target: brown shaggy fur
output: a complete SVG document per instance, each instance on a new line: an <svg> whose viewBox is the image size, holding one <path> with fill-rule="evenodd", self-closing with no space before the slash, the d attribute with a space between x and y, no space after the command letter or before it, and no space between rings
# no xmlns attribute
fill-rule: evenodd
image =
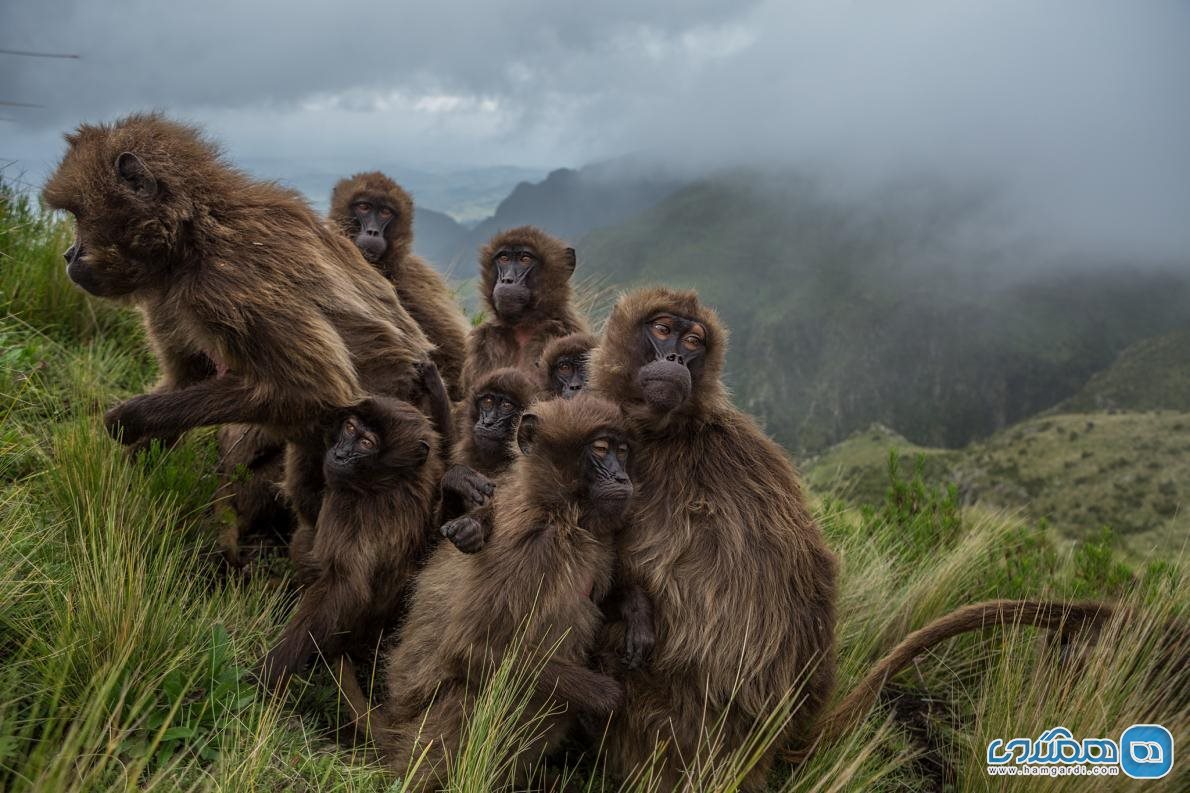
<svg viewBox="0 0 1190 793"><path fill-rule="evenodd" d="M72 212L83 249L75 279L92 293L137 305L163 375L153 391L117 405L105 416L109 430L128 444L173 435L197 426L235 422L267 425L271 434L290 441L286 463L287 491L306 526L316 521L322 488L322 433L313 427L331 409L350 405L371 394L395 396L426 404L423 366L433 348L381 275L366 263L351 243L329 230L297 192L253 179L224 163L216 148L195 129L155 115L133 115L112 125L83 125L66 137L70 147L42 192L48 206Z"/></svg>
<svg viewBox="0 0 1190 793"><path fill-rule="evenodd" d="M564 712L551 715L538 727L539 739L525 757L536 760L540 753L555 748L574 722L577 711L606 716L622 693L615 681L588 668L590 654L603 619L597 604L611 587L614 561L613 543L623 517L592 514L583 468L586 446L602 431L625 432L616 406L586 395L567 401L555 400L533 407L537 420L536 439L528 454L519 458L509 473L510 484L496 493L496 525L491 543L481 554L465 555L446 543L440 544L419 579L401 640L388 659L390 702L381 710L388 727L381 741L387 759L402 775L428 742L433 741L419 771L414 789L440 783L444 754L456 752L467 716L468 700L523 629L526 647L544 651L559 643L538 683L525 715L537 714L548 703L567 705Z"/></svg>
<svg viewBox="0 0 1190 793"><path fill-rule="evenodd" d="M240 545L251 537L271 537L286 541L292 532L294 519L281 490L284 477L283 463L285 444L271 437L258 425L230 424L221 426L217 434L219 491L220 508L229 510L235 520L225 522L220 535L220 546L228 563L237 566L241 563Z"/></svg>
<svg viewBox="0 0 1190 793"><path fill-rule="evenodd" d="M495 235L479 252L480 293L487 311L487 319L469 333L464 378L465 389L485 373L500 367L515 367L530 371L550 340L573 333L587 331L587 323L572 307L570 281L575 265L574 251L555 238L536 228L524 226ZM515 323L506 322L497 315L492 296L497 277L492 258L500 248L513 245L532 247L540 257L531 305Z"/></svg>
<svg viewBox="0 0 1190 793"><path fill-rule="evenodd" d="M588 379L590 375L589 365L591 353L599 345L596 337L588 333L576 333L555 339L545 346L536 364L538 379L538 385L543 394L554 396L560 395L556 381L552 377L552 371L560 357L585 358L588 362Z"/></svg>
<svg viewBox="0 0 1190 793"><path fill-rule="evenodd" d="M359 225L351 208L354 203L365 200L373 204L386 204L395 211L395 216L385 229L386 251L374 264L384 276L392 282L403 305L436 348L432 356L453 399L459 400L467 334L470 327L455 297L442 277L425 261L412 253L414 204L409 194L390 178L379 172L358 173L337 183L331 195L329 221L350 240L358 233Z"/></svg>
<svg viewBox="0 0 1190 793"><path fill-rule="evenodd" d="M782 696L802 689L793 717L791 738L813 725L833 687L836 562L806 504L796 472L783 451L750 418L732 406L720 380L727 344L727 329L693 292L656 288L629 293L617 302L591 366L593 391L619 403L638 442L630 469L638 492L621 548L628 578L644 589L654 606L656 644L648 667L624 674L625 702L612 719L606 748L612 771L623 774L648 761L658 740L669 741L661 766L663 791L682 784L683 766L707 759L704 744L721 720L720 751L736 750ZM649 358L641 332L646 320L664 311L699 320L706 329L705 363L695 376L691 398L669 413L659 413L645 404L634 375ZM762 785L777 751L764 753L746 787Z"/></svg>
<svg viewBox="0 0 1190 793"><path fill-rule="evenodd" d="M437 488L443 469L435 433L427 419L410 404L389 398L373 398L342 411L342 422L353 417L377 434L379 441L373 462L355 469L346 482L328 474L328 482L311 547L294 546L296 561L313 572L313 582L304 590L294 615L263 665L269 680L275 684L300 671L316 652L332 659L345 652L370 654L384 629L393 625L400 614L415 572L430 547L438 505ZM423 442L430 451L423 461Z"/></svg>
<svg viewBox="0 0 1190 793"><path fill-rule="evenodd" d="M510 443L501 453L492 453L476 445L473 429L479 418L479 411L476 403L480 394L495 393L506 395L526 410L537 394L537 387L523 371L514 368L506 367L489 372L478 380L469 390L466 399L459 405L456 423L458 439L454 450L453 461L465 465L486 476L494 478L505 471L517 455L514 442L515 434L509 439Z"/></svg>

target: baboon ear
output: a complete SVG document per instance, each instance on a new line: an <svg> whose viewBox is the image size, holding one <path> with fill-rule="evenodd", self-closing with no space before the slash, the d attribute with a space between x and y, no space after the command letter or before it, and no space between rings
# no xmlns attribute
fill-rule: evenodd
<svg viewBox="0 0 1190 793"><path fill-rule="evenodd" d="M577 264L575 248L570 247L564 248L563 263L568 269L571 274L575 271Z"/></svg>
<svg viewBox="0 0 1190 793"><path fill-rule="evenodd" d="M527 455L530 454L535 443L538 425L538 418L535 414L529 413L524 413L521 417L517 432L517 443L522 453Z"/></svg>
<svg viewBox="0 0 1190 793"><path fill-rule="evenodd" d="M418 450L416 457L416 465L419 467L425 464L429 457L431 449L430 443L424 440L419 441Z"/></svg>
<svg viewBox="0 0 1190 793"><path fill-rule="evenodd" d="M158 186L155 178L145 163L136 154L129 152L122 152L116 160L116 169L119 177L139 195L144 198L152 198L157 194Z"/></svg>

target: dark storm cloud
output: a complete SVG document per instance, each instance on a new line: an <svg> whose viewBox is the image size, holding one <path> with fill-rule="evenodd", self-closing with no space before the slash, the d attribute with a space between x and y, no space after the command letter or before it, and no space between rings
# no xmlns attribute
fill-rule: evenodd
<svg viewBox="0 0 1190 793"><path fill-rule="evenodd" d="M1177 0L983 0L906 0L902 2L583 2L364 3L354 2L6 2L0 14L0 47L77 52L82 61L53 61L0 56L0 99L42 103L47 109L6 111L0 155L22 157L36 171L60 151L59 132L79 121L155 106L203 123L237 156L432 163L573 165L630 151L656 152L690 168L745 162L787 162L827 173L839 189L861 189L910 172L999 187L1030 217L1059 237L1184 253L1190 246L1190 44L1190 4Z"/></svg>

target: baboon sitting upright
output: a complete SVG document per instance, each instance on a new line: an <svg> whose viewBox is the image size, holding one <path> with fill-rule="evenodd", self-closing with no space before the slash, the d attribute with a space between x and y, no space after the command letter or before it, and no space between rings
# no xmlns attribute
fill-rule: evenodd
<svg viewBox="0 0 1190 793"><path fill-rule="evenodd" d="M530 372L549 340L586 330L586 323L572 307L570 279L576 265L575 251L543 231L526 226L499 233L480 250L479 259L481 277L480 293L489 313L485 322L471 331L467 341L467 358L464 371L464 384L467 389L480 377L496 368L517 367Z"/></svg>
<svg viewBox="0 0 1190 793"><path fill-rule="evenodd" d="M379 172L357 173L336 183L331 196L329 221L357 246L365 258L392 282L403 305L436 348L432 355L453 400L461 399L460 387L469 325L454 296L444 280L427 262L412 253L414 204L409 194L390 178Z"/></svg>
<svg viewBox="0 0 1190 793"><path fill-rule="evenodd" d="M549 715L533 729L534 747L525 755L533 760L556 747L580 712L603 718L618 704L620 684L588 667L603 617L598 604L612 586L615 536L620 530L633 488L625 471L629 442L617 407L590 396L539 404L522 417L517 437L523 453L509 473L510 483L495 494L496 528L484 552L468 555L441 543L419 577L401 640L387 659L389 701L383 706L381 744L387 761L403 775L413 773L415 791L444 781L444 757L455 754L477 690L519 637L535 657L553 648L537 681L524 718L549 710ZM409 764L427 750L416 771Z"/></svg>

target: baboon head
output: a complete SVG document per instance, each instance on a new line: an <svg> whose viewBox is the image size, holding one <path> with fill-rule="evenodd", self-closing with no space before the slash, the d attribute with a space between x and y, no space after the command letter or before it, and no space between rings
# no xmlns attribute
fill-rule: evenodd
<svg viewBox="0 0 1190 793"><path fill-rule="evenodd" d="M518 421L536 392L535 386L524 373L514 368L502 368L493 371L478 381L469 396L470 431L474 445L485 454L511 453Z"/></svg>
<svg viewBox="0 0 1190 793"><path fill-rule="evenodd" d="M599 392L625 405L643 405L656 415L683 414L697 415L725 398L720 379L727 341L727 331L713 310L701 304L695 292L662 288L649 288L626 294L616 304L607 323L604 339L594 356L592 382Z"/></svg>
<svg viewBox="0 0 1190 793"><path fill-rule="evenodd" d="M367 260L376 265L387 275L392 275L393 266L409 255L412 246L414 204L410 195L394 181L379 171L356 174L337 183L331 195L330 221L353 241Z"/></svg>
<svg viewBox="0 0 1190 793"><path fill-rule="evenodd" d="M41 193L47 206L73 214L76 226L76 240L64 254L69 278L85 290L100 297L124 297L169 276L169 267L184 251L189 223L195 217L203 191L195 185L227 166L220 163L217 149L195 129L152 114L130 116L110 125L84 124L65 136L69 149Z"/></svg>
<svg viewBox="0 0 1190 793"><path fill-rule="evenodd" d="M627 509L633 490L628 473L629 437L620 410L611 402L586 394L567 400L551 400L535 404L521 418L516 439L524 457L520 463L529 474L528 480L541 490L539 496L551 503L559 500L611 516L622 515Z"/></svg>
<svg viewBox="0 0 1190 793"><path fill-rule="evenodd" d="M597 340L588 333L575 333L551 341L543 350L541 358L537 363L540 374L540 386L543 392L567 399L574 397L585 388L588 377L588 369L590 354L597 344Z"/></svg>
<svg viewBox="0 0 1190 793"><path fill-rule="evenodd" d="M556 315L570 302L570 278L576 266L575 251L553 237L533 227L526 226L499 233L480 250L481 295L488 306L502 322L516 324Z"/></svg>
<svg viewBox="0 0 1190 793"><path fill-rule="evenodd" d="M341 489L365 490L389 487L395 482L412 477L425 464L437 442L437 437L428 419L412 405L400 400L383 397L374 397L337 412L333 423L332 438L324 458L324 472L329 486Z"/></svg>

